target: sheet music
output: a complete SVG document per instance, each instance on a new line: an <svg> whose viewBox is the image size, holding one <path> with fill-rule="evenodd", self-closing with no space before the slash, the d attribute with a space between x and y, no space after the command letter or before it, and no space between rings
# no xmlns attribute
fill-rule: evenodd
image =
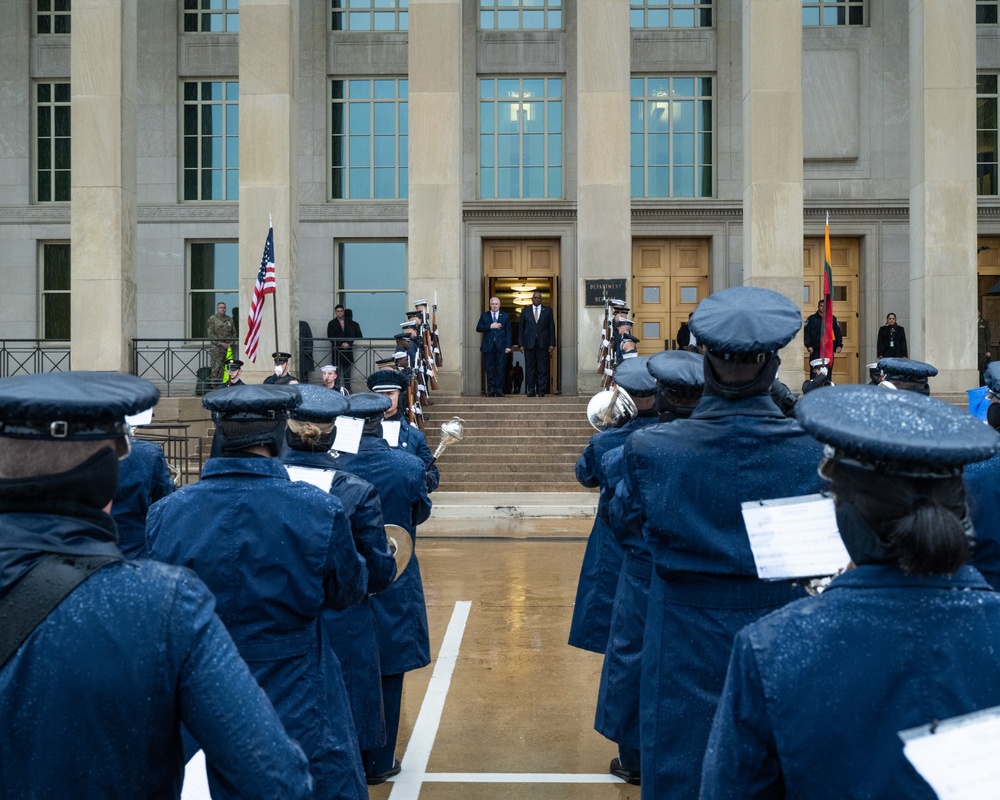
<svg viewBox="0 0 1000 800"><path fill-rule="evenodd" d="M401 427L400 421L395 421L383 420L382 424L383 438L387 441L390 447L396 448L399 444L399 438Z"/></svg>
<svg viewBox="0 0 1000 800"><path fill-rule="evenodd" d="M840 537L832 499L819 494L812 495L770 500L744 502L741 506L743 516L759 577L763 579L786 579L825 576L837 573L851 561Z"/></svg>
<svg viewBox="0 0 1000 800"><path fill-rule="evenodd" d="M358 452L364 425L364 420L345 416L337 416L335 423L336 436L331 449L341 452L354 454Z"/></svg>
<svg viewBox="0 0 1000 800"><path fill-rule="evenodd" d="M285 466L291 480L295 481L308 483L317 487L324 491L329 492L334 475L333 470L325 470L314 468L290 465Z"/></svg>
<svg viewBox="0 0 1000 800"><path fill-rule="evenodd" d="M932 734L930 725L899 732L904 742L904 754L917 771L930 785L941 800L994 800L1000 796L1000 761L996 757L1000 743L1000 706L978 712L953 718L937 724Z"/></svg>

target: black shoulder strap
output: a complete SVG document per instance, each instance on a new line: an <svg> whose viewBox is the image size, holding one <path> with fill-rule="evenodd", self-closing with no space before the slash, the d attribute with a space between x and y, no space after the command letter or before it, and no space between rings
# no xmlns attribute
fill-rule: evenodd
<svg viewBox="0 0 1000 800"><path fill-rule="evenodd" d="M78 586L103 567L111 563L122 560L120 556L75 556L52 554L45 557L25 575L17 581L13 587L0 601L0 669L7 662L41 622Z"/></svg>

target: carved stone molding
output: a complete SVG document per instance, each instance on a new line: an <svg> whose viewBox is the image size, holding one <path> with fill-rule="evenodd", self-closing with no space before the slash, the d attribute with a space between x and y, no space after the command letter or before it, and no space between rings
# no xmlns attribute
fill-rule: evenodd
<svg viewBox="0 0 1000 800"><path fill-rule="evenodd" d="M391 221L406 221L408 217L408 204L404 202L375 204L333 203L318 205L301 205L299 211L300 221L307 222L324 222L351 219L373 219Z"/></svg>
<svg viewBox="0 0 1000 800"><path fill-rule="evenodd" d="M226 204L222 205L140 205L137 212L137 219L142 222L162 222L195 221L205 220L236 223L239 219L239 208L237 204Z"/></svg>
<svg viewBox="0 0 1000 800"><path fill-rule="evenodd" d="M0 207L0 222L7 223L70 223L70 206L66 205L42 205L22 206Z"/></svg>

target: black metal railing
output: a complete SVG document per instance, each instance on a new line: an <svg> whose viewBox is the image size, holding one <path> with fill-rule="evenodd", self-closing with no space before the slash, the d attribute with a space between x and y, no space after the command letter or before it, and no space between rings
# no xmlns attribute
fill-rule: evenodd
<svg viewBox="0 0 1000 800"><path fill-rule="evenodd" d="M321 383L320 368L325 365L332 364L338 367L339 372L338 376L342 384L347 383L348 371L349 366L349 381L352 391L364 391L367 376L377 369L376 361L392 356L396 349L395 341L391 339L354 339L349 357L333 342L326 338L300 338L299 343L299 369L296 374L305 382Z"/></svg>
<svg viewBox="0 0 1000 800"><path fill-rule="evenodd" d="M164 453L171 476L178 487L198 481L203 463L199 456L198 439L189 435L190 425L181 423L174 424L150 424L137 428L135 434L137 438L158 444ZM191 459L192 443L196 455L194 460Z"/></svg>
<svg viewBox="0 0 1000 800"><path fill-rule="evenodd" d="M66 371L70 371L70 344L68 340L18 339L1 339L0 344L0 378L4 378L19 375Z"/></svg>

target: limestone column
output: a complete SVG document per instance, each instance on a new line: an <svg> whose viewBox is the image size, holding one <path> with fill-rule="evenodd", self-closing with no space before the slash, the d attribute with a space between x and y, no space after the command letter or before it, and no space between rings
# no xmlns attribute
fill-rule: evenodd
<svg viewBox="0 0 1000 800"><path fill-rule="evenodd" d="M935 0L909 0L910 125L910 315L910 357L936 365L940 374L930 381L934 392L961 392L978 383L976 359L977 279L976 253L977 215L975 171L976 33L974 4Z"/></svg>
<svg viewBox="0 0 1000 800"><path fill-rule="evenodd" d="M629 155L630 85L630 48L631 40L628 4L612 0L580 0L577 5L578 145L578 196L577 200L578 278L577 296L580 308L577 340L584 348L578 352L571 351L577 345L564 337L560 344L561 360L577 362L578 389L585 394L599 390L600 377L596 373L597 346L600 342L604 309L582 309L586 279L631 278L631 196Z"/></svg>
<svg viewBox="0 0 1000 800"><path fill-rule="evenodd" d="M239 85L240 168L239 185L240 339L246 335L246 325L269 222L269 216L273 218L275 257L276 293L266 297L256 364L245 364L246 382L256 384L273 371L270 355L276 348L293 354L289 372L298 374L297 240L298 228L298 150L299 0L243 0L240 5ZM277 310L277 337L276 341L273 302Z"/></svg>
<svg viewBox="0 0 1000 800"><path fill-rule="evenodd" d="M439 327L443 364L439 371L440 390L455 394L461 390L462 306L462 209L461 186L462 125L461 102L462 70L462 4L460 0L410 0L409 7L408 69L409 81L408 309L412 309L413 300L426 298L432 305L437 297Z"/></svg>
<svg viewBox="0 0 1000 800"><path fill-rule="evenodd" d="M743 0L743 116L744 138L743 175L743 284L775 289L801 306L803 291L803 151L801 62L802 56L801 0Z"/></svg>
<svg viewBox="0 0 1000 800"><path fill-rule="evenodd" d="M72 125L71 148L71 355L73 369L131 371L131 349L136 330L135 253L137 216L136 75L137 51L136 0L78 0L73 7L71 50L71 105Z"/></svg>

